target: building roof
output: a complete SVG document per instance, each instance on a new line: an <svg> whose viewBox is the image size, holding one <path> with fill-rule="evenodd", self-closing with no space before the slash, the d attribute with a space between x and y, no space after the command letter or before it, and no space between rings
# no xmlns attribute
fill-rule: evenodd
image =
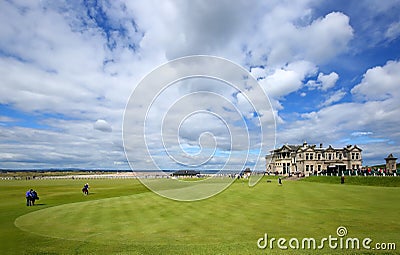
<svg viewBox="0 0 400 255"><path fill-rule="evenodd" d="M251 173L251 172L250 168L246 168L243 172L244 173Z"/></svg>
<svg viewBox="0 0 400 255"><path fill-rule="evenodd" d="M302 146L298 145L291 145L285 144L280 148L278 148L272 151L273 152L278 152L286 148L287 149L290 151L298 151L296 150Z"/></svg>
<svg viewBox="0 0 400 255"><path fill-rule="evenodd" d="M392 155L394 154L391 153L388 155L389 156L384 159L387 160L397 160L397 158Z"/></svg>
<svg viewBox="0 0 400 255"><path fill-rule="evenodd" d="M345 149L343 150L351 151L356 149L360 151L361 151L363 150L356 145L352 146L353 145L348 145L342 149Z"/></svg>
<svg viewBox="0 0 400 255"><path fill-rule="evenodd" d="M280 152L286 149L292 152L300 151L304 151L310 149L317 151L351 151L356 150L363 151L357 145L351 146L353 145L347 145L346 147L340 148L334 148L330 145L326 148L318 147L315 145L308 145L307 143L303 143L303 145L293 145L285 144L281 147L273 150L271 153L275 153ZM322 146L322 145L323 144L319 145Z"/></svg>

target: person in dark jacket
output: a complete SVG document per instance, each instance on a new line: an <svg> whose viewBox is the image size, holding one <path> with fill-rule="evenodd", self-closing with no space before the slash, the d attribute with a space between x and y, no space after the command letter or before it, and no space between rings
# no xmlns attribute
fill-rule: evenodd
<svg viewBox="0 0 400 255"><path fill-rule="evenodd" d="M32 190L31 195L31 205L34 206L35 202L35 200L39 200L39 198L37 192L34 190Z"/></svg>

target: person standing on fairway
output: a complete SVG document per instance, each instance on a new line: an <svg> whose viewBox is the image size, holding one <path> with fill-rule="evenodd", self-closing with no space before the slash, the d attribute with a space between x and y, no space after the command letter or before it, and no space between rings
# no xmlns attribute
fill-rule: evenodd
<svg viewBox="0 0 400 255"><path fill-rule="evenodd" d="M33 190L31 189L27 191L26 194L26 204L27 206L31 206L32 204L32 192Z"/></svg>
<svg viewBox="0 0 400 255"><path fill-rule="evenodd" d="M82 189L82 191L84 195L88 195L89 193L89 185L87 182Z"/></svg>
<svg viewBox="0 0 400 255"><path fill-rule="evenodd" d="M282 185L282 180L280 176L278 179L278 184L281 185Z"/></svg>
<svg viewBox="0 0 400 255"><path fill-rule="evenodd" d="M39 199L38 195L36 191L31 189L31 205L34 206L36 200L40 200Z"/></svg>

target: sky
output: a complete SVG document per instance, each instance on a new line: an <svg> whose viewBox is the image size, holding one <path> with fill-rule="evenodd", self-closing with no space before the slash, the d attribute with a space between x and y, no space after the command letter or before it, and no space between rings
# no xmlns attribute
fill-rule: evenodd
<svg viewBox="0 0 400 255"><path fill-rule="evenodd" d="M254 93L256 86L239 90L220 80L203 78L183 80L172 84L153 98L145 123L132 122L133 130L145 133L147 150L135 151L130 160L134 168L150 168L156 165L164 169L184 168L193 160L205 168L221 168L229 157L233 167L251 166L256 162L264 160L264 154L275 146L304 143L329 145L340 148L352 143L363 149L363 165L382 164L389 153L400 156L400 99L400 1L392 0L338 1L334 0L322 1L303 0L293 1L195 1L155 1L18 1L4 0L0 5L0 169L78 168L83 169L129 169L124 148L123 130L125 111L132 94L146 76L169 61L193 55L210 55L232 62L249 72L263 93ZM274 142L266 144L260 137L260 126L270 135L274 126ZM249 106L265 101L265 110L260 112ZM143 102L153 88L151 84L141 92ZM244 97L246 89L250 96Z"/></svg>

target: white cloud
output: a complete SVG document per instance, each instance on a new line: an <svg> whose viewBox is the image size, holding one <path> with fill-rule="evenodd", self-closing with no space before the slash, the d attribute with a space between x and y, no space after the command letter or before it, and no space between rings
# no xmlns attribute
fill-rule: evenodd
<svg viewBox="0 0 400 255"><path fill-rule="evenodd" d="M399 95L400 73L400 62L394 61L388 61L384 67L379 66L369 69L364 75L362 80L360 84L356 85L350 92L357 98L365 100L383 100L400 96Z"/></svg>
<svg viewBox="0 0 400 255"><path fill-rule="evenodd" d="M253 67L252 69L251 67L250 73L257 79L261 79L265 78L266 74L266 72L264 68L258 67Z"/></svg>
<svg viewBox="0 0 400 255"><path fill-rule="evenodd" d="M110 124L107 121L101 119L97 120L94 124L94 129L104 132L112 132L112 128Z"/></svg>
<svg viewBox="0 0 400 255"><path fill-rule="evenodd" d="M323 62L347 50L348 44L353 36L353 30L349 23L349 17L342 13L338 12L331 12L323 18L315 21L308 27L306 27L301 39L304 40L303 46L308 57L317 62Z"/></svg>
<svg viewBox="0 0 400 255"><path fill-rule="evenodd" d="M18 121L18 119L6 116L1 116L0 114L0 122L14 122Z"/></svg>
<svg viewBox="0 0 400 255"><path fill-rule="evenodd" d="M113 163L115 161L126 161L121 144L120 133L112 133L106 136L100 136L96 134L92 123L84 121L63 121L55 119L51 120L46 121L50 126L46 129L19 127L8 128L0 126L0 130L2 137L5 141L13 141L13 143L0 143L0 152L7 153L6 157L2 153L2 167L7 168L50 168L54 167L65 168L84 168L105 169L116 168ZM121 165L120 168L127 168Z"/></svg>
<svg viewBox="0 0 400 255"><path fill-rule="evenodd" d="M147 4L136 2L130 2L126 5L133 9L138 25L146 31L141 43L141 47L151 47L155 52L164 47L167 58L171 59L191 54L216 54L240 62L247 62L251 65L266 65L275 68L290 62L306 59L316 63L324 62L347 50L347 45L353 35L352 29L347 16L341 13L332 13L314 20L311 17L311 12L308 1L299 1L295 3L281 2L259 2L237 1L233 4L228 1L209 2L205 1L164 1L160 6L159 2L148 1Z"/></svg>
<svg viewBox="0 0 400 255"><path fill-rule="evenodd" d="M300 75L294 71L290 70L279 69L275 71L272 75L269 76L264 80L260 82L265 87L268 94L269 95L275 98L278 98L289 94L292 92L296 91L301 88L302 84Z"/></svg>
<svg viewBox="0 0 400 255"><path fill-rule="evenodd" d="M303 85L303 80L307 77L315 73L317 68L312 63L304 61L298 61L287 64L288 65L280 69L275 70L272 74L261 80L259 82L265 89L269 96L276 99L287 95L291 93L300 89Z"/></svg>
<svg viewBox="0 0 400 255"><path fill-rule="evenodd" d="M320 106L324 107L340 101L347 93L342 89L337 91L336 91L332 94L328 96L328 97Z"/></svg>
<svg viewBox="0 0 400 255"><path fill-rule="evenodd" d="M336 83L339 78L339 76L337 73L333 72L328 75L325 75L321 73L318 75L318 79L317 79L321 84L321 90L325 91L329 89L330 88L334 87Z"/></svg>
<svg viewBox="0 0 400 255"><path fill-rule="evenodd" d="M334 87L336 83L339 78L339 75L335 72L331 72L331 73L326 75L321 72L318 75L317 80L309 80L306 85L311 89L317 88L323 91L325 91L329 89Z"/></svg>
<svg viewBox="0 0 400 255"><path fill-rule="evenodd" d="M301 60L306 59L318 64L323 63L346 51L348 46L349 41L353 38L353 32L352 28L349 24L349 18L342 13L334 12L329 14L324 17L314 20L309 24L300 25L295 22L308 17L307 7L301 6L296 13L292 8L285 6L278 6L270 13L264 16L264 20L260 23L262 28L260 32L265 35L265 41L260 45L260 49L255 45L257 57L268 56L267 63L273 66L282 64L296 60ZM282 12L292 12L296 17L285 16L281 17Z"/></svg>
<svg viewBox="0 0 400 255"><path fill-rule="evenodd" d="M393 22L386 31L385 33L385 37L389 40L391 41L394 40L400 36L400 22Z"/></svg>
<svg viewBox="0 0 400 255"><path fill-rule="evenodd" d="M363 136L372 135L373 133L374 132L364 131L358 131L356 132L352 132L351 135L354 136Z"/></svg>

